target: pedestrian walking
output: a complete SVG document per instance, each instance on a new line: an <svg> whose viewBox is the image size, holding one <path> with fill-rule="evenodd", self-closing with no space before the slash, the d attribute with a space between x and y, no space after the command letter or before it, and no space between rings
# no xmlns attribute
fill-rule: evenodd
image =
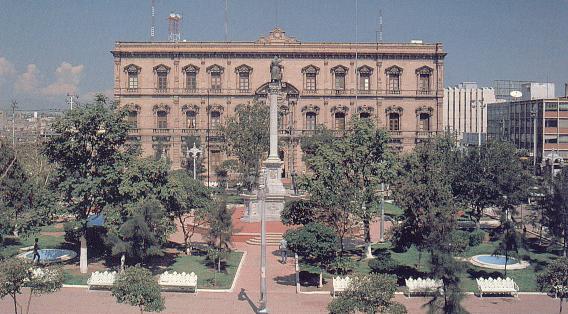
<svg viewBox="0 0 568 314"><path fill-rule="evenodd" d="M287 243L286 239L282 238L282 239L280 242L279 246L281 258L281 263L284 264L287 262Z"/></svg>
<svg viewBox="0 0 568 314"><path fill-rule="evenodd" d="M40 249L38 242L40 240L37 238L35 238L35 240L33 248L33 255L32 262L34 262L37 256L37 263L39 263L40 259L39 251Z"/></svg>

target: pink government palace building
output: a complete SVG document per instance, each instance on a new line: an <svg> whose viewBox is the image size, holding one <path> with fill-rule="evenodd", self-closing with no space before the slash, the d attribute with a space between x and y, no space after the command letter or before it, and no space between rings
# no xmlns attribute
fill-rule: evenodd
<svg viewBox="0 0 568 314"><path fill-rule="evenodd" d="M393 148L400 151L411 149L416 143L442 130L442 101L444 93L444 52L442 44L417 41L409 43L344 43L302 42L287 35L281 28L277 28L253 42L117 42L112 52L114 59L114 97L129 109L130 140L138 141L145 155L155 154L158 148L171 160L173 168L183 167L187 161L187 147L196 142L203 151L204 164L214 182L214 171L226 157L222 147L223 138L218 129L227 117L233 115L237 106L265 100L270 79L270 64L275 55L282 59L284 88L279 112L280 156L284 162L283 177L289 178L292 172L301 172L305 169L301 159L300 139L311 134L318 124L333 130L344 130L353 115L374 120L377 125L389 131Z"/></svg>

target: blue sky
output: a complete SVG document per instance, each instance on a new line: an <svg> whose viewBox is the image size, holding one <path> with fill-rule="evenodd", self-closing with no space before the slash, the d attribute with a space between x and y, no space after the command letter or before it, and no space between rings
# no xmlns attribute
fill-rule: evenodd
<svg viewBox="0 0 568 314"><path fill-rule="evenodd" d="M463 81L476 81L483 85L491 85L493 80L500 79L547 81L556 83L557 95L563 90L563 83L568 81L568 0L358 0L358 41L374 41L379 9L383 10L384 42L406 42L412 39L421 39L427 42L442 42L448 54L446 61L446 86L454 85ZM16 99L23 108L60 108L64 106L65 94L72 92L80 96L80 100L87 101L96 92L111 92L113 72L111 50L115 41L143 41L149 39L150 17L150 0L2 0L0 15L0 110L7 109L11 100ZM229 40L252 41L269 32L276 23L275 3L278 3L278 24L290 35L302 41L355 41L355 0L229 0ZM173 10L183 13L182 38L194 41L222 41L224 37L224 0L156 0L157 39L167 40L167 15Z"/></svg>

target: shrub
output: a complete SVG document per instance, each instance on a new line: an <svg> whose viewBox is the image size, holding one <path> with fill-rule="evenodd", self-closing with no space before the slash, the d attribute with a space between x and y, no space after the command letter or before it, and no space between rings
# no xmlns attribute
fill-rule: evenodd
<svg viewBox="0 0 568 314"><path fill-rule="evenodd" d="M397 265L396 261L392 258L390 252L384 251L376 255L376 258L369 260L368 264L371 269L371 273L391 273L396 269Z"/></svg>
<svg viewBox="0 0 568 314"><path fill-rule="evenodd" d="M345 275L353 271L355 267L355 263L354 262L351 258L343 256L339 257L338 257L329 265L328 270L333 273L336 274L341 275Z"/></svg>
<svg viewBox="0 0 568 314"><path fill-rule="evenodd" d="M455 253L460 253L464 252L467 248L470 242L469 233L464 231L458 230L451 233L452 249Z"/></svg>
<svg viewBox="0 0 568 314"><path fill-rule="evenodd" d="M64 238L66 242L73 243L79 243L81 234L80 230L79 225L77 222L73 221L69 221L64 224L64 231L65 233Z"/></svg>
<svg viewBox="0 0 568 314"><path fill-rule="evenodd" d="M479 229L474 231L469 234L469 246L476 246L482 243L485 238L486 233L482 230Z"/></svg>

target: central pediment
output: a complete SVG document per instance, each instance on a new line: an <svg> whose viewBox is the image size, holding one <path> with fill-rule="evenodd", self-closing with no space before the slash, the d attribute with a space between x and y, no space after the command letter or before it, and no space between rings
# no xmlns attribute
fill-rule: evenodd
<svg viewBox="0 0 568 314"><path fill-rule="evenodd" d="M278 27L275 27L268 35L264 36L260 36L256 43L261 44L294 44L301 43L294 37L288 36L285 31Z"/></svg>

